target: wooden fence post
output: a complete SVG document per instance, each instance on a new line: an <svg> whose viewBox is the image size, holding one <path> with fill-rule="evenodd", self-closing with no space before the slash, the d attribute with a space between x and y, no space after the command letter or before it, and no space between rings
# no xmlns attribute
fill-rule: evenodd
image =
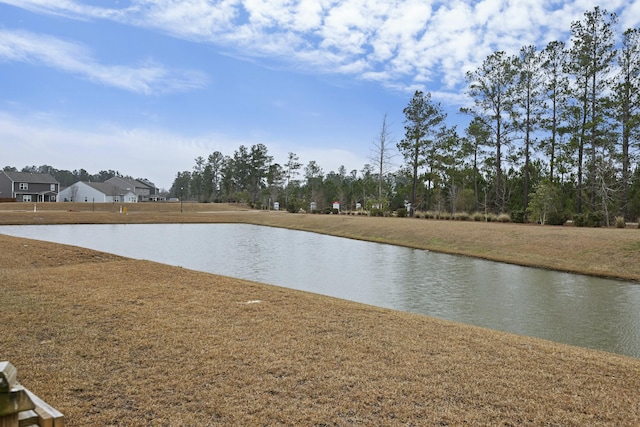
<svg viewBox="0 0 640 427"><path fill-rule="evenodd" d="M35 405L29 397L25 388L17 382L17 370L10 362L0 362L0 427L18 427L19 423L19 412L35 409Z"/></svg>
<svg viewBox="0 0 640 427"><path fill-rule="evenodd" d="M4 361L0 363L0 427L64 427L64 416L17 382L17 369L9 362Z"/></svg>

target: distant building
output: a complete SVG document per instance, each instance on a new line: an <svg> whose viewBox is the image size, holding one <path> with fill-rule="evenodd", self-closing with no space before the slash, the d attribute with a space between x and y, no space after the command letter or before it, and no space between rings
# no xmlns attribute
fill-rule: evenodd
<svg viewBox="0 0 640 427"><path fill-rule="evenodd" d="M104 182L112 184L124 190L132 191L137 197L137 201L143 202L148 201L159 201L159 192L153 183L146 180L136 180L129 178L119 177L115 176Z"/></svg>
<svg viewBox="0 0 640 427"><path fill-rule="evenodd" d="M129 190L123 189L109 182L102 183L86 182L79 181L64 189L58 194L58 201L63 202L87 202L110 203L130 203L138 201L138 197L133 191Z"/></svg>
<svg viewBox="0 0 640 427"><path fill-rule="evenodd" d="M43 173L13 172L0 171L0 199L13 199L18 202L56 202L60 187L59 182L49 174Z"/></svg>

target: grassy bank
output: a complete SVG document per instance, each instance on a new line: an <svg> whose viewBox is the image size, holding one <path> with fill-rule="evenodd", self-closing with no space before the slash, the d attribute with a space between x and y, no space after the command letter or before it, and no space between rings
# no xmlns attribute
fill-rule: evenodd
<svg viewBox="0 0 640 427"><path fill-rule="evenodd" d="M211 275L82 249L0 235L0 292L2 296L0 358L17 365L21 382L66 415L67 426L244 425L640 425L640 360L472 327L282 288ZM237 211L218 205L185 205L182 212L129 208L127 216L116 211L50 210L5 209L0 205L0 223L191 222L244 222L317 231L325 233L537 265L638 279L638 230L588 229L446 222L391 218L372 218ZM621 256L625 262L610 260Z"/></svg>

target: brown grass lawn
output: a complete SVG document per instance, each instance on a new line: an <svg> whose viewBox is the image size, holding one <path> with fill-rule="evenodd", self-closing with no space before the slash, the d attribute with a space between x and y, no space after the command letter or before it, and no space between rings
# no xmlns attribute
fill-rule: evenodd
<svg viewBox="0 0 640 427"><path fill-rule="evenodd" d="M0 235L0 322L4 331L0 346L0 360L9 360L18 367L19 381L64 414L67 426L344 425L491 425L640 426L640 360L478 328L297 291L104 254L84 249ZM572 271L640 280L640 231L635 229L590 229L323 215L303 215L235 210L228 206L184 204L181 214L179 204L128 206L127 216L100 204L94 213L85 206L38 205L36 213L29 205L0 204L0 224L130 222L243 222L300 229Z"/></svg>

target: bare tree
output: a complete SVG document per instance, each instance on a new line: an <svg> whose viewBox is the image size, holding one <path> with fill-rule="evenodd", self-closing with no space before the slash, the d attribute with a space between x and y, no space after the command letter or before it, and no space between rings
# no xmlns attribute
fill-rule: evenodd
<svg viewBox="0 0 640 427"><path fill-rule="evenodd" d="M378 202L382 204L383 194L383 185L385 177L390 171L391 167L391 161L393 157L392 151L393 142L387 121L387 115L385 112L379 134L374 141L374 147L371 159L377 167L378 173Z"/></svg>

